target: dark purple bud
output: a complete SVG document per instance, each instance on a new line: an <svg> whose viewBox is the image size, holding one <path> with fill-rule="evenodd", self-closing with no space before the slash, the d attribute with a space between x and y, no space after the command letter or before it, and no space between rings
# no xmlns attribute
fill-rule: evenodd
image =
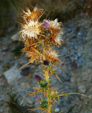
<svg viewBox="0 0 92 113"><path fill-rule="evenodd" d="M45 65L49 65L49 61L48 60L44 60L43 63Z"/></svg>
<svg viewBox="0 0 92 113"><path fill-rule="evenodd" d="M42 79L39 75L35 75L35 79L38 81L42 80Z"/></svg>
<svg viewBox="0 0 92 113"><path fill-rule="evenodd" d="M71 65L76 68L79 68L80 66L80 65L77 61L73 61L72 63L71 61Z"/></svg>
<svg viewBox="0 0 92 113"><path fill-rule="evenodd" d="M40 96L37 96L35 97L36 101L40 101L41 100Z"/></svg>

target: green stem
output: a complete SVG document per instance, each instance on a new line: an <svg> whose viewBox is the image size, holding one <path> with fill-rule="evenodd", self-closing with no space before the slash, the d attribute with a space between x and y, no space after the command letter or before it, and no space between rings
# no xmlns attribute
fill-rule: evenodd
<svg viewBox="0 0 92 113"><path fill-rule="evenodd" d="M46 93L47 97L48 106L47 109L48 107L48 112L46 113L51 113L51 101L49 88L49 74L48 70L45 70L45 78L48 84ZM43 60L46 60L45 54L46 44L44 43L42 44L43 50Z"/></svg>
<svg viewBox="0 0 92 113"><path fill-rule="evenodd" d="M48 112L46 113L51 113L51 101L49 88L49 75L47 69L45 72L45 76L47 83L48 81L47 91L47 95L48 107Z"/></svg>

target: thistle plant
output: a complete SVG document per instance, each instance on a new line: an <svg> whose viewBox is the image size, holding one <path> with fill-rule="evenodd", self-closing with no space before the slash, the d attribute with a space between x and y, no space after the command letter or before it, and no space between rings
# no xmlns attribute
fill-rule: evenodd
<svg viewBox="0 0 92 113"><path fill-rule="evenodd" d="M27 97L36 94L36 101L38 101L41 107L35 110L43 110L47 112L48 113L52 113L52 105L55 99L55 98L59 98L59 97L68 95L69 94L81 94L79 93L72 93L58 94L60 93L56 88L52 87L51 87L50 83L51 79L51 75L54 75L61 81L58 76L55 72L55 69L53 69L53 66L58 65L56 64L61 63L60 59L58 58L59 56L55 49L54 51L53 48L53 46L62 46L60 45L64 42L63 41L61 38L62 29L61 26L62 23L58 22L58 21L56 18L54 21L45 19L41 22L40 23L40 19L43 14L43 10L36 7L35 6L32 12L31 12L28 8L26 12L24 11L23 11L24 13L23 18L24 22L22 25L21 31L20 32L24 42L25 46L22 50L23 52L27 52L28 54L29 59L28 63L24 65L24 66L30 63L38 62L42 64L44 80L40 75L35 75L35 79L39 84L40 87L37 88L37 91L33 92L30 94L24 97L23 100ZM39 92L45 94L46 100L42 99L43 98L38 95L37 97L37 93Z"/></svg>

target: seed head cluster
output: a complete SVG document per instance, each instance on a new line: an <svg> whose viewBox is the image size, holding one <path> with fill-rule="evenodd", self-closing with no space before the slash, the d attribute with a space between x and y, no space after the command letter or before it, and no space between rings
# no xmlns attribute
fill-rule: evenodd
<svg viewBox="0 0 92 113"><path fill-rule="evenodd" d="M24 11L24 14L23 18L24 22L22 25L21 30L20 32L25 45L23 49L22 50L23 52L27 52L27 57L29 57L29 62L26 64L24 66L30 63L37 62L38 62L42 63L43 71L44 78L40 78L42 77L38 75L39 74L35 75L35 79L38 83L39 85L40 86L35 89L38 89L34 92L32 92L28 95L23 98L23 100L27 97L31 95L33 95L39 93L42 95L44 92L44 96L47 98L41 98L40 96L36 96L35 98L37 102L38 101L40 105L40 108L35 109L31 108L34 110L41 110L41 112L44 111L48 113L52 113L53 112L52 107L53 102L57 100L54 98L58 98L59 100L59 97L70 94L80 94L78 93L71 93L59 94L60 90L59 93L56 88L52 87L51 86L50 81L53 79L49 77L52 75L54 75L62 82L59 78L55 72L56 69L53 69L53 66L60 62L59 56L56 50L53 50L53 46L58 46L62 44L63 42L62 38L61 37L62 31L61 24L56 18L54 21L45 19L41 22L40 19L43 13L43 10L36 7L35 7L32 12L28 9L26 10L28 11ZM73 64L75 64L74 62Z"/></svg>
<svg viewBox="0 0 92 113"><path fill-rule="evenodd" d="M35 7L32 12L28 8L26 11L22 11L24 12L24 16L23 17L24 23L22 23L21 31L20 32L23 39L25 45L23 49L21 50L24 52L30 53L28 55L29 58L30 56L29 63L33 63L34 61L37 62L37 61L40 62L43 60L47 60L51 62L57 62L61 61L59 60L57 52L50 47L54 45L58 46L62 44L61 33L62 33L61 22L60 24L56 18L54 21L53 21L45 19L41 22L40 19L43 13L43 10L38 8L39 7ZM42 48L45 48L45 52L44 52ZM45 59L44 57L45 55Z"/></svg>

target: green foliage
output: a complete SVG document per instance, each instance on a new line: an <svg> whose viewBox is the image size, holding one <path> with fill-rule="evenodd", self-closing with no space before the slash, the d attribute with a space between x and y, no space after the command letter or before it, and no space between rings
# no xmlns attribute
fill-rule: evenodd
<svg viewBox="0 0 92 113"><path fill-rule="evenodd" d="M21 49L24 48L20 46L18 47L17 47L10 52L13 52L15 56L17 56L21 54Z"/></svg>
<svg viewBox="0 0 92 113"><path fill-rule="evenodd" d="M10 3L12 8L15 15L15 18L19 20L18 21L20 20L21 23L21 18L20 18L23 12L24 9L25 11L27 7L31 9L31 11L33 7L37 5L38 6L42 8L45 12L42 16L42 20L47 17L47 18L52 19L58 18L60 21L65 21L75 16L77 12L78 11L83 9L83 5L79 3L81 2L78 0L79 1L74 0L68 1L70 0L53 0L55 1L51 0L10 0Z"/></svg>
<svg viewBox="0 0 92 113"><path fill-rule="evenodd" d="M15 94L11 94L9 95L10 99L10 100L6 102L8 107L10 108L11 113L23 113L22 108L19 104L18 101L18 97L17 99Z"/></svg>
<svg viewBox="0 0 92 113"><path fill-rule="evenodd" d="M24 113L25 110L26 112L26 113L30 113L28 112L30 111L26 111L27 109L29 107L20 105L20 102L18 101L19 99L17 96L17 94L12 94L12 93L7 96L9 96L9 100L5 102L7 104L7 108L8 106L10 108L10 112L8 113ZM34 113L33 111L32 113Z"/></svg>
<svg viewBox="0 0 92 113"><path fill-rule="evenodd" d="M41 80L40 82L40 86L43 88L47 87L47 82L45 80Z"/></svg>
<svg viewBox="0 0 92 113"><path fill-rule="evenodd" d="M59 38L59 34L60 34L62 30L61 26L61 22L60 24L56 18L54 21L46 20L42 21L42 23L37 23L37 20L40 18L41 14L38 17L38 13L39 15L41 9L39 9L36 7L38 9L34 9L32 13L31 13L29 9L27 10L29 11L25 12L24 17L27 17L24 20L26 24L26 29L24 28L25 24L24 23L24 27L22 23L23 30L21 30L22 35L24 40L26 50L23 51L29 53L28 57L32 57L28 60L30 61L20 68L20 69L26 65L30 63L38 60L38 62L43 63L42 68L41 70L43 71L42 73L44 77L44 79L43 79L38 75L39 74L35 75L35 79L38 83L39 82L40 85L41 86L36 88L36 91L32 92L24 97L21 103L22 105L23 100L29 96L37 94L39 91L39 94L44 96L45 97L36 96L35 98L39 103L41 107L32 109L33 110L37 110L46 111L47 113L51 113L53 112L52 107L53 102L57 102L58 103L56 100L57 97L59 101L59 99L60 97L70 95L72 94L83 95L79 93L61 93L61 89L59 92L56 88L50 86L55 85L53 84L49 84L51 83L50 81L54 79L50 77L52 76L50 75L54 75L62 82L58 76L55 71L54 66L61 62L56 51L51 48L54 45L58 46L59 44L60 46L62 45L55 40L57 40L62 41ZM40 28L41 32L34 33L36 30L32 23L34 20L34 24L37 28L37 30L38 32ZM69 111L68 113L72 110L73 106L69 109ZM48 2L48 3L52 1L51 0L49 1L44 1L45 3ZM46 97L46 101L42 99L42 98ZM41 40L43 41L39 43L39 40ZM50 32L51 36L48 35ZM55 1L51 3L53 4ZM38 29L38 25L40 26ZM31 48L28 47L32 46L31 47ZM30 28L29 26L30 24ZM26 34L25 32L26 30ZM32 27L31 25L32 24ZM29 30L30 29L32 30ZM34 45L36 46L33 46Z"/></svg>

